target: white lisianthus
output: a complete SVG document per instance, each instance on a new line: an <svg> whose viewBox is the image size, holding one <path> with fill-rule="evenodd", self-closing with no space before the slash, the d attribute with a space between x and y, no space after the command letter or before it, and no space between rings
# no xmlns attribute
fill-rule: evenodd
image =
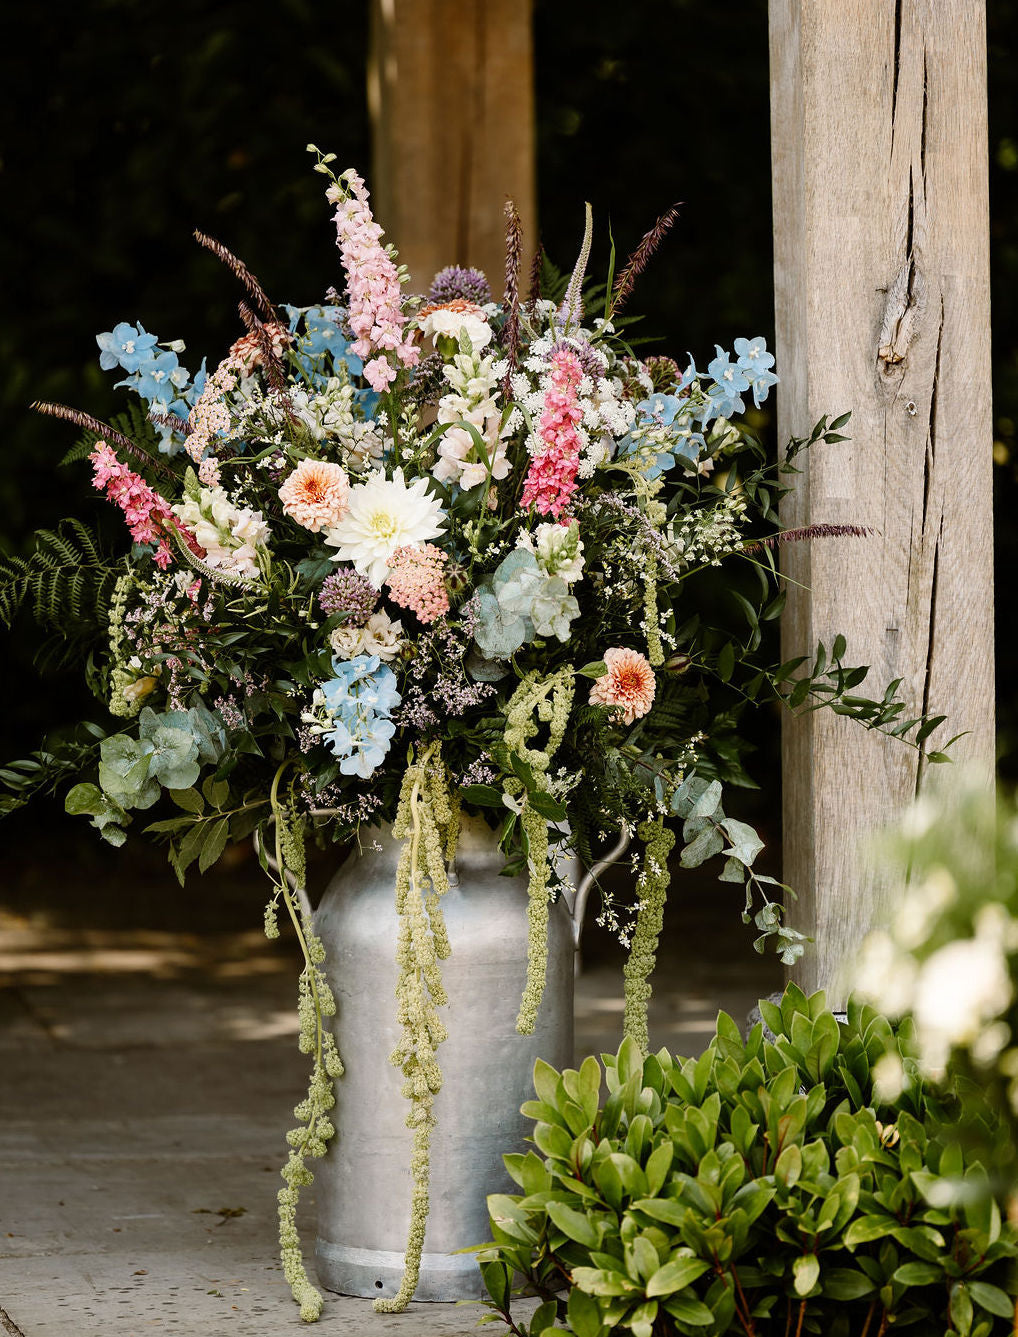
<svg viewBox="0 0 1018 1337"><path fill-rule="evenodd" d="M450 303L434 307L424 313L419 322L420 328L426 337L431 337L436 345L440 337L452 338L458 345L462 333L467 333L472 351L479 352L491 342L492 333L483 309L475 304L462 300L456 300Z"/></svg>
<svg viewBox="0 0 1018 1337"><path fill-rule="evenodd" d="M349 494L349 508L340 523L325 532L325 542L338 549L332 560L351 562L359 574L367 577L376 588L381 587L389 573L389 560L397 548L404 546L418 546L441 535L446 524L440 501L428 493L428 478L419 478L408 486L404 479L402 468L397 468L389 480L381 470L371 473L364 483L352 487Z"/></svg>
<svg viewBox="0 0 1018 1337"><path fill-rule="evenodd" d="M391 619L383 609L370 616L365 626L359 628L346 626L334 629L330 637L330 643L337 657L344 660L352 659L360 655L376 656L385 663L396 659L404 643L401 621Z"/></svg>

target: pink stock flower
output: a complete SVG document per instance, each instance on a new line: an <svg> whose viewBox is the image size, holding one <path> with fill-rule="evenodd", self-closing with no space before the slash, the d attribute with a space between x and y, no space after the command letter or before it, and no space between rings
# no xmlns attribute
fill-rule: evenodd
<svg viewBox="0 0 1018 1337"><path fill-rule="evenodd" d="M348 194L333 185L327 195L336 205L335 222L342 263L346 273L349 302L349 322L355 337L351 350L365 361L364 375L373 389L381 394L395 378L397 369L386 353L394 353L396 362L406 367L416 366L420 354L404 333L405 319L402 312L399 277L396 265L381 241L383 232L372 216L368 203L369 195L360 176L351 172L346 178Z"/></svg>
<svg viewBox="0 0 1018 1337"><path fill-rule="evenodd" d="M396 549L389 560L389 574L385 581L394 602L413 611L422 623L430 623L449 610L450 604L444 581L443 566L448 561L447 554L432 544L426 543L420 547L405 545Z"/></svg>
<svg viewBox="0 0 1018 1337"><path fill-rule="evenodd" d="M655 696L655 675L647 658L639 652L627 648L613 647L604 652L607 673L595 681L589 696L590 703L620 708L623 722L628 726L649 712Z"/></svg>
<svg viewBox="0 0 1018 1337"><path fill-rule="evenodd" d="M577 402L577 391L583 372L576 354L568 349L556 349L551 356L551 386L546 392L538 432L543 444L532 458L521 499L521 510L533 506L540 513L558 519L566 509L575 491L582 442L575 427L582 417L582 411Z"/></svg>
<svg viewBox="0 0 1018 1337"><path fill-rule="evenodd" d="M337 525L349 508L349 482L345 471L336 463L305 458L299 462L295 470L288 476L279 490L284 512L309 531L314 532Z"/></svg>
<svg viewBox="0 0 1018 1337"><path fill-rule="evenodd" d="M89 457L93 465L93 484L97 489L105 491L107 498L121 508L132 538L139 544L157 544L153 559L161 569L166 569L172 561L172 555L167 539L178 526L166 501L137 474L121 462L106 441L99 441Z"/></svg>

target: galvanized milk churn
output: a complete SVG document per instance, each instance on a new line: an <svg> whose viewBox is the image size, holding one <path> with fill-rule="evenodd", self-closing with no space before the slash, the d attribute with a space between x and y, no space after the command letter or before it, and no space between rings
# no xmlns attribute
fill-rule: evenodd
<svg viewBox="0 0 1018 1337"><path fill-rule="evenodd" d="M518 1110L532 1094L532 1069L537 1056L560 1068L572 1063L574 944L570 910L562 899L551 907L546 990L534 1036L517 1035L515 1022L526 975L527 945L527 879L499 876L504 861L492 830L480 818L464 818L456 857L442 905L452 950L441 968L450 1003L440 1010L449 1035L438 1051L444 1082L436 1101L431 1148L430 1208L416 1299L438 1301L478 1297L483 1291L475 1256L454 1251L490 1238L486 1195L515 1189L502 1164L502 1153L523 1149L532 1124ZM395 1294L402 1276L411 1200L410 1145L401 1075L388 1061L399 1035L395 1004L397 919L394 902L395 875L402 844L386 825L371 832L331 882L314 917L326 951L326 971L338 1005L333 1028L346 1073L336 1081L336 1136L315 1175L318 1222L316 1261L319 1280L327 1288L347 1295L381 1297Z"/></svg>

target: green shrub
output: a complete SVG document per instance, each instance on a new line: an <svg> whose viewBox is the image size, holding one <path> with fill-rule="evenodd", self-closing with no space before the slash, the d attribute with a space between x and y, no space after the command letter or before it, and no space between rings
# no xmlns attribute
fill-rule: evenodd
<svg viewBox="0 0 1018 1337"><path fill-rule="evenodd" d="M561 1074L540 1061L535 1068L536 1099L523 1107L535 1121L533 1151L504 1158L522 1195L494 1195L488 1200L494 1241L479 1254L491 1307L518 1337L565 1331L583 1337L741 1334L768 1336L878 1337L908 1326L917 1337L984 1337L1011 1332L1016 1316L1018 1232L1005 1221L985 1170L953 1136L961 1101L922 1085L906 1026L895 1037L888 1022L870 1008L853 1002L845 1025L827 1010L822 992L809 997L790 984L780 1005L760 1004L773 1043L758 1024L745 1042L733 1019L721 1012L715 1037L699 1060L673 1058L664 1050L646 1057L626 1040L615 1058L603 1055L608 1094L601 1104L601 1067L595 1058ZM872 1067L888 1048L898 1050L910 1082L892 1105L874 1104ZM511 1316L511 1284L515 1270L544 1301L529 1325Z"/></svg>

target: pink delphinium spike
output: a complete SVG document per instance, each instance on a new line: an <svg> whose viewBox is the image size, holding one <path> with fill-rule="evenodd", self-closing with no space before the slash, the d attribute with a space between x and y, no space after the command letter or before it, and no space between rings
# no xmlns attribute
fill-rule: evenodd
<svg viewBox="0 0 1018 1337"><path fill-rule="evenodd" d="M398 269L381 241L384 232L373 218L368 203L369 195L360 176L352 172L345 176L346 188L333 184L326 195L336 206L335 220L342 263L346 274L349 305L349 322L355 337L351 350L365 361L364 376L375 391L382 393L396 377L397 368L386 354L394 353L396 362L407 368L417 365L420 351L404 336L405 318L402 312Z"/></svg>
<svg viewBox="0 0 1018 1337"><path fill-rule="evenodd" d="M543 445L533 457L525 483L520 506L525 510L533 506L541 514L550 515L557 520L568 506L577 485L576 481L582 444L575 425L582 419L582 410L577 402L577 391L583 372L576 353L561 347L551 354L551 384L545 395L538 431Z"/></svg>
<svg viewBox="0 0 1018 1337"><path fill-rule="evenodd" d="M107 498L120 507L132 537L136 543L158 545L152 559L162 569L166 569L172 561L172 555L167 539L178 526L166 501L145 482L141 476L122 464L107 442L100 440L89 457L93 465L93 485L106 493Z"/></svg>

